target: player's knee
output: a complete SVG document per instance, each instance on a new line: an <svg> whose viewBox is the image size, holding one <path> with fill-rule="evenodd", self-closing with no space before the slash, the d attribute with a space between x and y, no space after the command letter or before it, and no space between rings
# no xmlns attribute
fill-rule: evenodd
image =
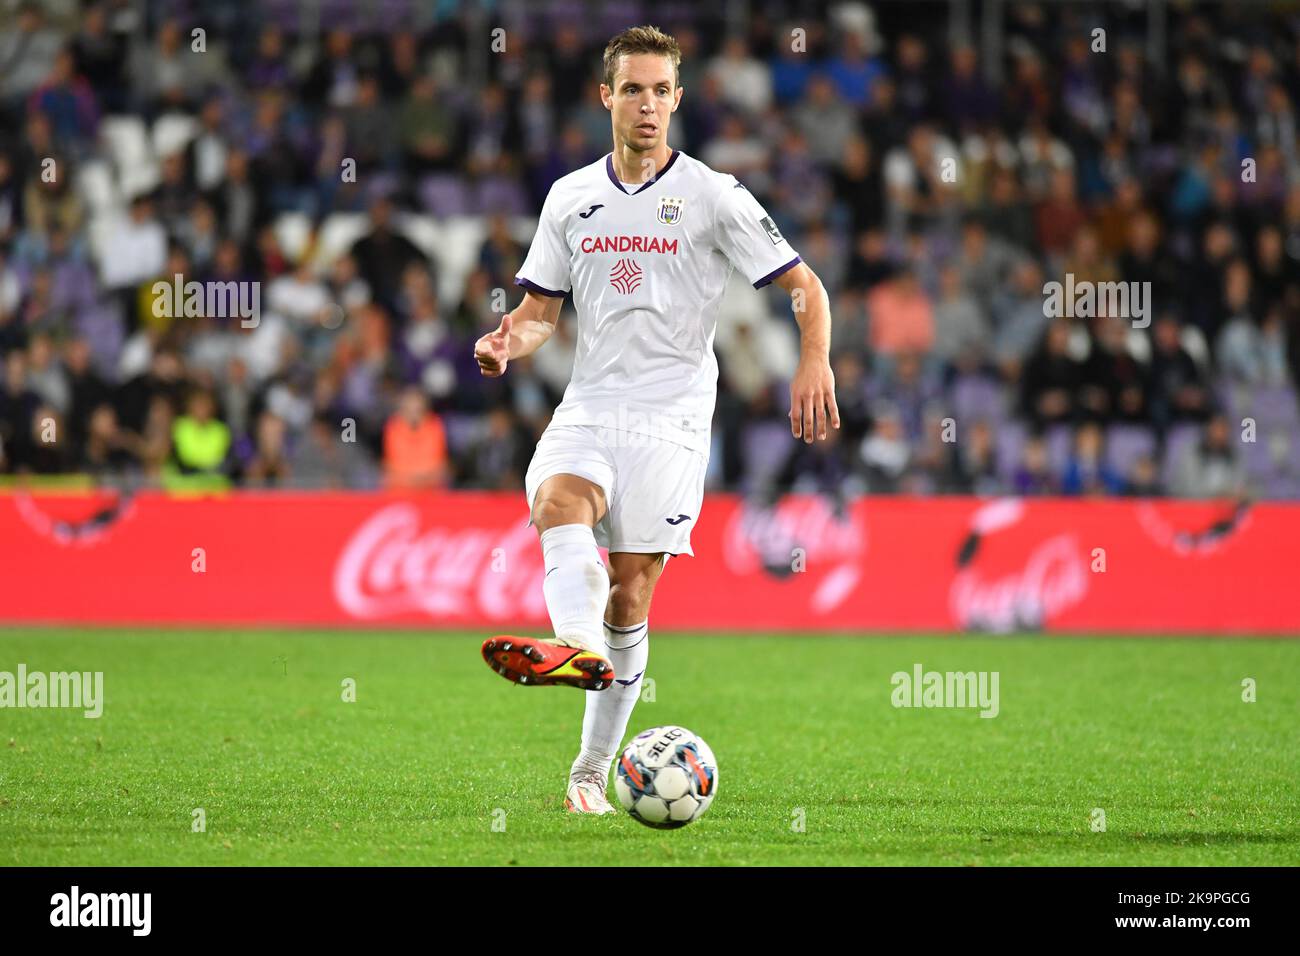
<svg viewBox="0 0 1300 956"><path fill-rule="evenodd" d="M566 495L551 495L543 497L539 496L535 502L532 513L532 521L540 533L552 528L567 524L592 523L586 519L590 510L582 500Z"/></svg>
<svg viewBox="0 0 1300 956"><path fill-rule="evenodd" d="M611 576L612 580L608 607L609 623L619 626L627 626L640 623L646 619L655 587L662 567L662 562L628 564L624 555L611 559Z"/></svg>
<svg viewBox="0 0 1300 956"><path fill-rule="evenodd" d="M533 523L540 533L554 527L570 524L584 524L592 528L603 514L605 509L603 492L597 484L569 475L562 475L548 478L538 490L535 496L531 515Z"/></svg>
<svg viewBox="0 0 1300 956"><path fill-rule="evenodd" d="M653 587L651 582L635 579L631 581L615 583L611 588L608 602L607 617L608 623L621 627L637 624L646 619Z"/></svg>

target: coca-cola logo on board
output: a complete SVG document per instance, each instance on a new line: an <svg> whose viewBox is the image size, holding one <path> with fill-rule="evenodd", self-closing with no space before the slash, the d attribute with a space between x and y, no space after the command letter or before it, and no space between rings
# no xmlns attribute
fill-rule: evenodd
<svg viewBox="0 0 1300 956"><path fill-rule="evenodd" d="M523 523L507 528L421 528L421 511L411 503L396 503L379 510L360 526L344 547L334 569L333 592L340 606L354 618L379 619L416 613L435 619L470 619L519 620L546 617L541 585L541 558L534 531Z"/></svg>
<svg viewBox="0 0 1300 956"><path fill-rule="evenodd" d="M21 492L12 496L15 508L25 524L37 534L62 546L83 548L95 546L106 540L112 531L132 517L135 510L132 495L105 491L82 497L60 498L53 504Z"/></svg>
<svg viewBox="0 0 1300 956"><path fill-rule="evenodd" d="M861 559L867 548L867 530L852 509L837 509L825 498L814 496L790 496L769 507L747 504L733 512L723 533L723 556L728 569L737 576L747 576L764 571L778 579L806 573L816 582L809 604L810 611L821 614L836 610L859 584Z"/></svg>
<svg viewBox="0 0 1300 956"><path fill-rule="evenodd" d="M1062 534L1039 543L1026 557L1022 566L1005 574L984 576L977 563L956 573L950 591L950 605L953 616L964 628L1002 633L1024 629L1037 629L1052 618L1083 600L1089 587L1088 573L1080 544L1072 534Z"/></svg>

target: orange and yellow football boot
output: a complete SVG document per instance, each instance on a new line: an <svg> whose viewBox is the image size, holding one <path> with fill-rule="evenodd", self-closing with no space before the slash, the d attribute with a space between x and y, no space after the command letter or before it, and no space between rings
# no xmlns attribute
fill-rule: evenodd
<svg viewBox="0 0 1300 956"><path fill-rule="evenodd" d="M506 679L528 686L562 684L586 690L603 690L609 687L615 676L612 666L607 658L573 640L558 638L536 638L506 635L500 635L487 639L482 646L482 656L491 668Z"/></svg>

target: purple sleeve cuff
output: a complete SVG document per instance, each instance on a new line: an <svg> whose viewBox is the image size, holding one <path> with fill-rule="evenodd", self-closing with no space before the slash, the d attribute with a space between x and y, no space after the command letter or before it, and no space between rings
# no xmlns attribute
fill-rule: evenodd
<svg viewBox="0 0 1300 956"><path fill-rule="evenodd" d="M792 268L801 262L801 257L796 255L793 259L753 283L755 289L763 288Z"/></svg>
<svg viewBox="0 0 1300 956"><path fill-rule="evenodd" d="M520 276L515 278L515 284L542 295L555 298L564 298L568 293L564 291L555 291L541 286L524 277Z"/></svg>

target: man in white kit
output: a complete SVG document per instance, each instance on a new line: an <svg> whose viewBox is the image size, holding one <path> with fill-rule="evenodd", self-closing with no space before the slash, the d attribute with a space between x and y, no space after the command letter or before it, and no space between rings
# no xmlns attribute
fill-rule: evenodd
<svg viewBox="0 0 1300 956"><path fill-rule="evenodd" d="M565 684L587 690L580 752L572 767L565 804L572 813L614 813L606 798L608 774L637 698L648 655L648 613L654 588L669 555L692 554L689 538L702 502L718 371L713 349L717 312L733 267L758 289L773 282L791 294L801 335L801 355L791 386L791 434L809 443L840 424L829 360L830 316L825 288L782 236L772 219L741 183L668 146L668 127L684 93L677 81L680 51L675 39L650 26L628 29L605 47L602 101L611 114L614 150L603 159L555 181L546 199L532 245L515 281L525 289L524 301L476 344L475 357L484 376L503 375L509 360L529 355L551 336L565 295L572 292L578 319L578 340L572 381L535 451L525 481L532 522L539 530L545 569L543 590L555 637L496 636L483 643L482 656L498 674L523 685ZM597 548L608 546L608 570Z"/></svg>

